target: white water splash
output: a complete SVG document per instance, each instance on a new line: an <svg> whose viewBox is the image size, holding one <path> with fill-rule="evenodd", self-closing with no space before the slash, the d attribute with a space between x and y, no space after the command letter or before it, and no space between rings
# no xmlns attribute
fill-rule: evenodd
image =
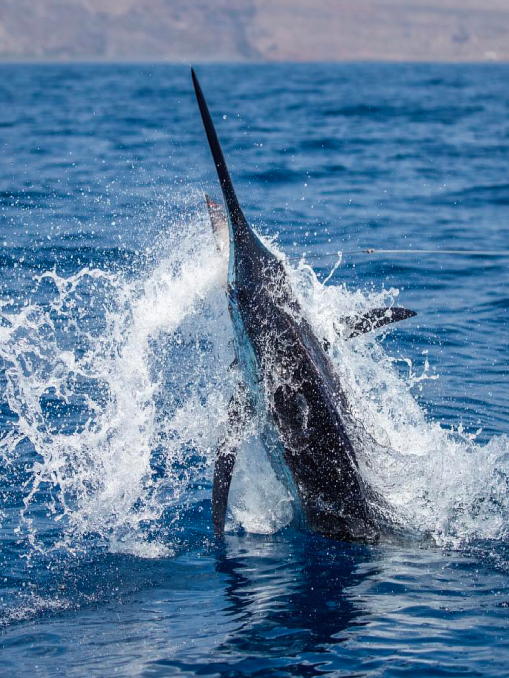
<svg viewBox="0 0 509 678"><path fill-rule="evenodd" d="M132 280L118 272L85 268L68 278L49 270L34 281L33 300L15 311L8 301L1 304L0 355L3 362L7 404L15 419L2 441L4 464L29 464L16 531L30 540L32 549L83 549L92 533L112 551L155 557L172 552L172 533L184 504L202 500L195 484L208 482L216 441L223 434L234 376L229 368L232 359L231 328L221 284L224 262L217 254L207 221L195 219L169 234L155 264L144 278ZM393 360L371 334L345 341L337 335L338 319L395 301L397 290L368 293L320 283L311 268L303 262L295 269L288 268L292 284L316 333L326 339L354 415L365 433L359 458L363 476L386 498L392 520L419 539L429 534L437 543L459 543L477 538L507 539L509 442L501 436L482 447L459 431L453 433L428 420L412 394L412 388L430 375L426 366L423 375L415 374L409 358L407 378L399 377ZM291 501L256 442L248 441L242 447L233 480L230 507L234 522L250 532L272 533L291 521Z"/></svg>
<svg viewBox="0 0 509 678"><path fill-rule="evenodd" d="M244 442L238 453L231 485L229 507L234 521L232 525L228 525L227 529L233 529L237 526L241 526L248 532L259 534L272 534L292 522L293 514L292 496L278 479L270 463L259 437L254 435Z"/></svg>
<svg viewBox="0 0 509 678"><path fill-rule="evenodd" d="M187 237L179 238L178 249L167 250L146 279L129 282L123 274L84 269L66 279L53 270L36 279L33 298L47 296L46 304L28 304L15 314L2 309L1 350L7 386L6 395L10 411L18 417L15 425L4 439L4 461L12 462L32 448L35 452L25 488L18 532L25 532L34 548L48 549L40 540L43 531L37 515L42 504L51 522L64 526L54 548L77 548L83 538L92 532L109 541L111 549L154 555L166 553L166 543L145 542L150 535L150 526L171 506L175 519L181 498L193 477L202 475L219 421L224 420L228 391L227 366L231 360L226 306L217 281L220 268L212 240L203 224L195 224ZM195 350L200 340L209 342L205 352ZM164 364L160 354L166 354L173 363ZM171 388L187 392L166 392L168 381Z"/></svg>
<svg viewBox="0 0 509 678"><path fill-rule="evenodd" d="M395 369L395 359L388 355L379 341L370 332L345 342L337 337L337 318L363 313L374 307L393 304L399 292L393 289L371 294L348 290L343 286L325 286L319 282L311 268L302 261L298 269L291 274L304 311L319 336L324 336L330 344L332 358L347 396L352 413L366 435L362 438L359 459L363 476L388 502L391 520L405 532L418 538L431 537L437 544L454 546L478 539L508 540L509 494L509 438L505 436L494 437L486 446L476 444L474 435L466 435L460 425L455 431L444 429L439 423L429 420L413 395L414 387L424 380L437 378L430 371L429 360L425 358L423 374L415 374L411 358L402 359L408 366L408 374L403 379Z"/></svg>

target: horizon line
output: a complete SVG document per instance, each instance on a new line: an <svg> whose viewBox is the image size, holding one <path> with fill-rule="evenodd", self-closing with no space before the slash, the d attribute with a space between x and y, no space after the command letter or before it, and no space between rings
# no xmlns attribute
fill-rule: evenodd
<svg viewBox="0 0 509 678"><path fill-rule="evenodd" d="M374 64L457 65L509 65L509 56L503 58L455 59L409 58L377 58L373 57L336 59L328 60L317 59L307 60L232 59L204 59L199 57L187 58L179 60L164 57L112 58L89 56L59 58L47 57L36 57L4 56L0 55L0 65L152 65L161 65L190 67L194 64L201 65L320 65Z"/></svg>

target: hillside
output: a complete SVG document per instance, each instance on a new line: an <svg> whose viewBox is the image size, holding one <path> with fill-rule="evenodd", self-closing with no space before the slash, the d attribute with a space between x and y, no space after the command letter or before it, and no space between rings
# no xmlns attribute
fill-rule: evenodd
<svg viewBox="0 0 509 678"><path fill-rule="evenodd" d="M376 59L458 61L509 60L509 0L211 0L0 0L0 58L66 60L70 59L199 61L280 60L308 61Z"/></svg>

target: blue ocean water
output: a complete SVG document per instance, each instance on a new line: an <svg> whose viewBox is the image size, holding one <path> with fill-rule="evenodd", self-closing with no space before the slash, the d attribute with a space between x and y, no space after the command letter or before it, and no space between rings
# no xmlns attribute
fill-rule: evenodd
<svg viewBox="0 0 509 678"><path fill-rule="evenodd" d="M223 263L216 253L203 199L204 191L220 196L186 67L166 65L0 65L0 394L0 673L7 676L320 676L507 676L509 660L509 397L508 393L509 317L509 66L350 65L207 65L198 69L242 204L253 225L285 255L294 286L312 325L334 344L334 360L354 412L374 443L361 452L362 473L383 493L403 537L375 545L343 544L288 528L291 504L254 438L245 443L233 483L228 531L224 542L214 542L211 531L211 475L215 444L223 433L231 388L232 334L221 283ZM342 342L331 332L338 318L385 302L414 309L419 316L379 334ZM498 256L440 254L446 250L491 251ZM411 250L415 253L365 254L366 249Z"/></svg>

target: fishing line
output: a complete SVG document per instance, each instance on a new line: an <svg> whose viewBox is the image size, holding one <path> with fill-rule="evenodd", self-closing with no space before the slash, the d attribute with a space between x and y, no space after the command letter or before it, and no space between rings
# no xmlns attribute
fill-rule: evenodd
<svg viewBox="0 0 509 678"><path fill-rule="evenodd" d="M502 250L498 252L493 251L473 250L419 250L387 249L367 248L367 249L351 251L344 251L337 254L340 258L329 275L329 278L336 270L340 264L342 255L358 255L362 254L375 255L382 255L386 254L403 255L413 254L459 256L470 256L504 258L509 257L509 250ZM289 257L293 259L311 259L322 258L325 256L330 256L331 253L326 253L325 255L304 253L301 257Z"/></svg>
<svg viewBox="0 0 509 678"><path fill-rule="evenodd" d="M509 257L509 251L502 250L498 252L493 251L471 250L414 250L392 249L381 249L370 248L362 250L349 252L348 254L420 254L443 255L472 256L495 257Z"/></svg>

